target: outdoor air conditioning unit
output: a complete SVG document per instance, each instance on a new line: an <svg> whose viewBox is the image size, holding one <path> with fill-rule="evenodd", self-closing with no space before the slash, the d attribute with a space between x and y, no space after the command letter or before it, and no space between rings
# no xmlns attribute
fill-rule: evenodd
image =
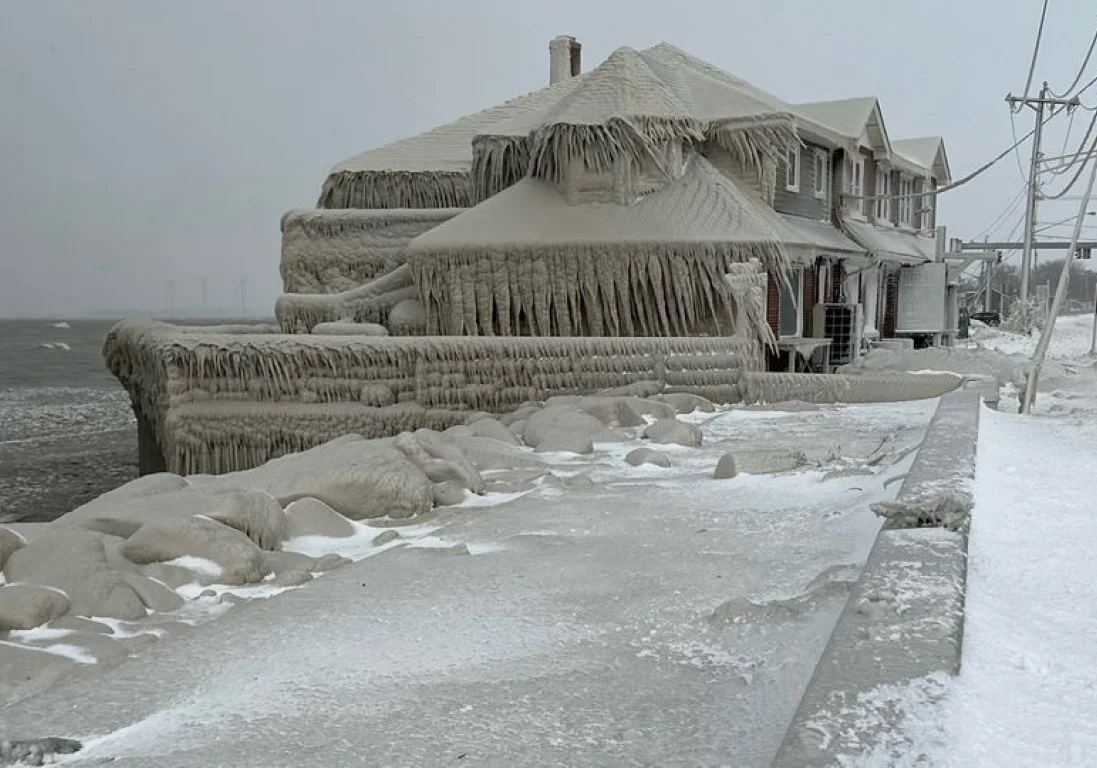
<svg viewBox="0 0 1097 768"><path fill-rule="evenodd" d="M825 303L815 305L813 317L813 330L815 336L831 339L830 354L830 365L844 365L854 362L860 354L862 338L861 304L847 304Z"/></svg>

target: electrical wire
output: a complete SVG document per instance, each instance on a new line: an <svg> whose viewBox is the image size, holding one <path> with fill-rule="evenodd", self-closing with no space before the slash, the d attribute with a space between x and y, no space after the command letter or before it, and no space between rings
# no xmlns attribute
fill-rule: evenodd
<svg viewBox="0 0 1097 768"><path fill-rule="evenodd" d="M1044 171L1050 173L1055 176L1064 174L1070 170L1086 152L1086 148L1089 144L1091 135L1097 122L1097 111L1095 111L1084 136L1075 152L1070 155L1065 155L1060 159L1065 161L1054 167L1045 168Z"/></svg>
<svg viewBox="0 0 1097 768"><path fill-rule="evenodd" d="M1060 155L1065 155L1071 132L1073 126L1074 118L1076 113L1075 110L1068 110L1069 118L1067 129L1064 138L1063 145L1060 151ZM1097 41L1097 37L1095 37L1095 41Z"/></svg>
<svg viewBox="0 0 1097 768"><path fill-rule="evenodd" d="M1011 107L1009 114L1010 118L1011 133L1014 140L1014 152L1018 170L1023 181L1027 184L1027 176L1024 170L1020 154L1019 147L1022 142L1017 140L1015 120L1015 110Z"/></svg>
<svg viewBox="0 0 1097 768"><path fill-rule="evenodd" d="M1048 4L1048 0L1044 0L1041 13L1037 34L1025 87L1023 99L1027 99L1030 93L1033 78L1043 32ZM1020 106L1010 107L1014 112L1019 111Z"/></svg>
<svg viewBox="0 0 1097 768"><path fill-rule="evenodd" d="M1003 211L981 232L972 239L976 240L988 236L998 228L1016 209L1024 198L1027 191L1027 184L1022 186L1013 199L1008 203Z"/></svg>
<svg viewBox="0 0 1097 768"><path fill-rule="evenodd" d="M1074 175L1064 188L1055 194L1047 195L1048 194L1041 195L1041 200L1054 200L1059 199L1066 195L1077 182L1086 166L1090 161L1097 150L1097 140L1090 147Z"/></svg>
<svg viewBox="0 0 1097 768"><path fill-rule="evenodd" d="M1083 93L1097 83L1097 77L1094 77L1078 90L1073 96L1076 97L1080 97L1082 93ZM1097 107L1089 107L1082 105L1086 109L1091 110L1097 109Z"/></svg>
<svg viewBox="0 0 1097 768"><path fill-rule="evenodd" d="M1097 45L1097 30L1094 34L1084 59L1071 85L1067 87L1062 95L1051 92L1055 98L1066 98L1077 85L1083 75L1088 64Z"/></svg>
<svg viewBox="0 0 1097 768"><path fill-rule="evenodd" d="M992 159L965 176L953 182L933 189L925 190L919 193L912 193L905 195L843 195L848 200L867 200L871 201L884 198L891 199L909 197L921 197L927 195L938 195L942 193L959 187L971 181L999 162L1007 155L1035 134L1036 129L1034 128L1006 149ZM1051 119L1052 115L1050 112L1044 119L1043 124Z"/></svg>

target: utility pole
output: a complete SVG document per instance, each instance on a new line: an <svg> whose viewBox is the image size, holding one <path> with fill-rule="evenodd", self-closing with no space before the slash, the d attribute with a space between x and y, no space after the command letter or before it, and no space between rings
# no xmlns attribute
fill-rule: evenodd
<svg viewBox="0 0 1097 768"><path fill-rule="evenodd" d="M1034 402L1041 368L1044 361L1060 308L1066 296L1072 261L1076 254L1084 218L1097 175L1097 161L1093 161L1088 183L1079 209L1070 244L1059 278L1056 291L1049 311L1047 321L1043 329L1033 356L1033 363L1028 372L1027 382L1021 403L1021 413L1025 414L1029 413Z"/></svg>
<svg viewBox="0 0 1097 768"><path fill-rule="evenodd" d="M1056 105L1071 108L1079 104L1079 100L1076 96L1070 99L1050 98L1048 84L1044 81L1038 97L1015 97L1010 93L1005 99L1011 108L1018 104L1034 108L1036 115L1027 192L1027 200L1024 225L1024 239L1021 270L1020 298L1022 302L1027 300L1033 259L1033 241L1039 190L1039 165L1041 158L1042 131L1045 120L1045 107L1050 106L1053 112Z"/></svg>

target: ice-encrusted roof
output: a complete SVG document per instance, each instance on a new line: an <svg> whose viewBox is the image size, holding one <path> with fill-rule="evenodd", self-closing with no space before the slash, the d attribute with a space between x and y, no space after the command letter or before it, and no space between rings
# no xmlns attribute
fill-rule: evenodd
<svg viewBox="0 0 1097 768"><path fill-rule="evenodd" d="M575 206L550 183L540 179L528 178L416 238L408 245L411 252L439 248L476 248L493 245L534 248L572 243L676 242L681 243L773 243L784 232L779 215L733 182L701 156L691 157L685 174L631 206L607 202L588 202Z"/></svg>
<svg viewBox="0 0 1097 768"><path fill-rule="evenodd" d="M320 207L468 207L515 182L529 172L559 179L564 168L551 157L581 151L588 162L604 168L621 151L642 155L651 143L676 139L714 139L749 167L800 132L832 146L850 146L870 126L885 157L892 152L876 98L869 97L793 105L664 41L643 51L621 48L592 70L417 135L361 153L337 164L326 179L319 203ZM920 162L904 154L898 160L921 166ZM922 147L917 144L911 153L920 156Z"/></svg>
<svg viewBox="0 0 1097 768"><path fill-rule="evenodd" d="M642 52L621 47L593 70L495 107L383 147L363 152L333 167L320 198L321 207L467 206L524 176L526 172L559 177L561 166L551 156L580 153L589 166L602 167L621 151L636 155L646 153L651 144L676 139L715 140L750 166L796 137L793 117L784 104L665 43Z"/></svg>
<svg viewBox="0 0 1097 768"><path fill-rule="evenodd" d="M891 143L895 154L924 169L937 174L939 183L949 183L951 175L945 150L943 138L938 136L929 136L895 140Z"/></svg>
<svg viewBox="0 0 1097 768"><path fill-rule="evenodd" d="M859 139L863 133L873 112L877 107L877 100L873 97L859 97L847 99L804 103L792 106L797 113L816 121L822 125L832 129L847 139Z"/></svg>

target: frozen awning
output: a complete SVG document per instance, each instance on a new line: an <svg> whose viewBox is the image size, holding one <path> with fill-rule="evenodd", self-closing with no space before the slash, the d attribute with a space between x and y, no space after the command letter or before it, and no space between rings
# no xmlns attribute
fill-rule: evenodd
<svg viewBox="0 0 1097 768"><path fill-rule="evenodd" d="M828 222L786 214L779 214L783 227L781 238L788 245L797 248L809 250L812 258L831 256L839 258L867 257L866 249L849 238L840 230Z"/></svg>
<svg viewBox="0 0 1097 768"><path fill-rule="evenodd" d="M879 227L868 223L855 221L845 221L842 226L850 236L859 243L878 260L908 265L919 264L936 260L936 243L935 239L884 227Z"/></svg>

